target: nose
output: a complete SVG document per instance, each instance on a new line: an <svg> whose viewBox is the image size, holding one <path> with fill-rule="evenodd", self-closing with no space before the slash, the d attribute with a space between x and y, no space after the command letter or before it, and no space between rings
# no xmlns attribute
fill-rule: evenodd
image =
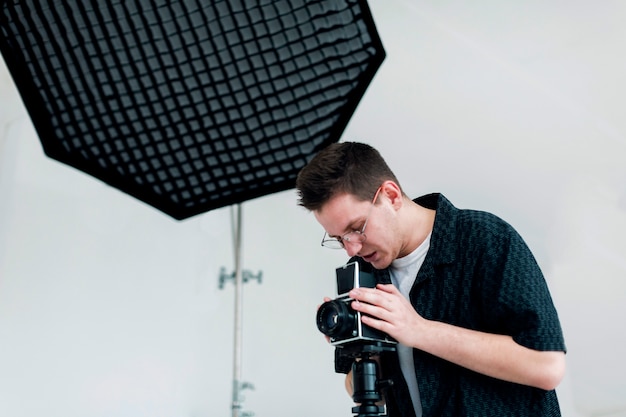
<svg viewBox="0 0 626 417"><path fill-rule="evenodd" d="M343 244L344 244L344 248L346 251L349 257L351 257L356 256L362 247L362 242L358 242L344 241Z"/></svg>

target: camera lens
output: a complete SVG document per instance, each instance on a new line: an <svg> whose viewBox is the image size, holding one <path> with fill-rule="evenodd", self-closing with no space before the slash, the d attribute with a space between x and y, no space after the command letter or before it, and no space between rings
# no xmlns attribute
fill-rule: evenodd
<svg viewBox="0 0 626 417"><path fill-rule="evenodd" d="M336 338L344 338L350 335L357 327L357 317L355 311L349 308L349 301L342 301L332 300L321 305L317 313L317 325L319 330L325 335Z"/></svg>

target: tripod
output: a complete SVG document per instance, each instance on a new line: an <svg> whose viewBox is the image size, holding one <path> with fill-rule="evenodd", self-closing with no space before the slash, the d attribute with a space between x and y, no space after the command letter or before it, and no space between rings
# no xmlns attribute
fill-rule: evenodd
<svg viewBox="0 0 626 417"><path fill-rule="evenodd" d="M371 357L385 351L392 351L396 348L392 345L387 345L380 343L350 347L355 350L350 355L361 360L355 360L352 365L353 393L352 398L357 405L351 409L355 417L375 417L384 415L384 407L376 404L382 399L381 389L391 386L392 380L378 381L378 362Z"/></svg>

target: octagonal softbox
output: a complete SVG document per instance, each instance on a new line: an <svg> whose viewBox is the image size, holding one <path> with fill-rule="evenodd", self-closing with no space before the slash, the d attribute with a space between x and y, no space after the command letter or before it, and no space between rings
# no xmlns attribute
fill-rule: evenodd
<svg viewBox="0 0 626 417"><path fill-rule="evenodd" d="M363 94L383 60L385 54L366 1L244 0L72 0L13 0L0 2L0 49L48 156L88 173L178 219L293 187L297 173L323 146L338 141Z"/></svg>

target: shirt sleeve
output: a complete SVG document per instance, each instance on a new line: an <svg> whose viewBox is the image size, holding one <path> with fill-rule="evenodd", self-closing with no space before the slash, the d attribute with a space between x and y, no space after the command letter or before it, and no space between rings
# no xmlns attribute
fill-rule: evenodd
<svg viewBox="0 0 626 417"><path fill-rule="evenodd" d="M488 245L484 253L486 258L483 263L485 295L491 299L484 302L492 302L493 309L489 315L491 324L496 332L511 335L516 342L528 348L545 351L550 350L566 351L559 318L543 274L530 250L519 234L507 223L500 221L495 224L486 241Z"/></svg>

